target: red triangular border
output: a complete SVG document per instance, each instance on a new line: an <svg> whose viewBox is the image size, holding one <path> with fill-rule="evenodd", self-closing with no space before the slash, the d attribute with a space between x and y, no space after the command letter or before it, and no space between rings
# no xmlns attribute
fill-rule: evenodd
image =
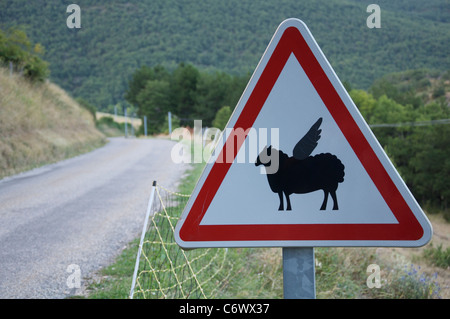
<svg viewBox="0 0 450 319"><path fill-rule="evenodd" d="M252 126L285 65L289 57L293 53L321 98L370 177L398 221L398 224L303 224L297 225L287 224L237 225L199 225L227 173L232 163L223 163L215 162L204 182L179 232L180 239L185 242L200 241L340 241L415 241L421 238L425 232L363 134L342 100L301 33L296 27L288 27L284 32L266 65L234 126L245 130ZM235 150L234 159L242 144L243 139ZM222 153L226 152L228 139L222 149ZM221 154L217 158L227 158L225 154Z"/></svg>

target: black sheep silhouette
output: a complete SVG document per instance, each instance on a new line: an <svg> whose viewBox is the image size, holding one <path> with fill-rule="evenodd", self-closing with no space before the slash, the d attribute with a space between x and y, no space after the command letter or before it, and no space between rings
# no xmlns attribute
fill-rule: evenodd
<svg viewBox="0 0 450 319"><path fill-rule="evenodd" d="M331 195L333 202L333 210L338 210L338 203L336 195L338 184L344 182L344 166L336 156L329 153L323 153L313 156L310 155L317 145L320 138L321 131L319 128L322 122L322 118L319 118L316 122L299 142L295 146L293 150L293 158L281 151L275 149L270 146L264 148L257 158L255 164L256 166L263 165L266 167L268 181L270 187L273 192L278 194L280 202L279 210L284 210L283 194L285 195L287 203L287 210L292 210L289 196L292 194L303 194L319 190L323 190L324 194L324 200L319 210L325 210L327 205L328 195ZM278 169L274 172L270 173L269 168L271 164L270 160L261 161L261 157L263 159L277 158L273 156L278 156Z"/></svg>

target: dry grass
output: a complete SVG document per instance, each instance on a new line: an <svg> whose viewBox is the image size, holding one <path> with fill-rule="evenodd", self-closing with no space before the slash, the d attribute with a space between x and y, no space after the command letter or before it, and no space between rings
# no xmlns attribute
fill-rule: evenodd
<svg viewBox="0 0 450 319"><path fill-rule="evenodd" d="M98 120L104 117L109 117L113 118L115 122L120 123L124 123L126 122L133 125L135 129L138 129L142 124L142 119L138 118L127 117L118 115L116 116L113 114L106 113L102 112L96 112L96 114L97 120Z"/></svg>
<svg viewBox="0 0 450 319"><path fill-rule="evenodd" d="M94 120L88 111L82 108L64 90L51 83L31 84L16 74L10 76L7 70L0 68L0 178L27 170L44 164L53 162L85 152L105 143L105 138L95 127Z"/></svg>

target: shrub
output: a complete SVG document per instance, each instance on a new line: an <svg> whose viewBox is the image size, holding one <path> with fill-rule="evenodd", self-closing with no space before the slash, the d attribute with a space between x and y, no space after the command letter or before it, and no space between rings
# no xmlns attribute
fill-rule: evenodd
<svg viewBox="0 0 450 319"><path fill-rule="evenodd" d="M437 267L448 268L450 265L450 247L448 247L444 250L442 246L442 244L441 244L435 248L431 245L425 249L423 253L425 258L429 261L434 265L439 266Z"/></svg>
<svg viewBox="0 0 450 319"><path fill-rule="evenodd" d="M33 82L43 82L49 75L48 63L40 58L44 51L44 48L39 44L32 45L25 32L19 29L10 28L6 33L0 30L0 62L7 64L12 63L15 69L20 71L24 76Z"/></svg>

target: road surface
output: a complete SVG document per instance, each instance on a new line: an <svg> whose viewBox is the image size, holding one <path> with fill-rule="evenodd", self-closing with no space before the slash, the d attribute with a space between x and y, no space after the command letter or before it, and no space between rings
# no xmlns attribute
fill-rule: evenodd
<svg viewBox="0 0 450 319"><path fill-rule="evenodd" d="M70 287L77 282L75 276L80 275L83 285L83 278L88 278L101 268L111 263L125 245L140 235L153 180L170 189L174 189L187 168L186 164L175 164L171 161L170 152L175 142L161 139L135 139L113 138L107 145L90 153L1 180L0 189L0 298L64 298L76 293L78 287Z"/></svg>

